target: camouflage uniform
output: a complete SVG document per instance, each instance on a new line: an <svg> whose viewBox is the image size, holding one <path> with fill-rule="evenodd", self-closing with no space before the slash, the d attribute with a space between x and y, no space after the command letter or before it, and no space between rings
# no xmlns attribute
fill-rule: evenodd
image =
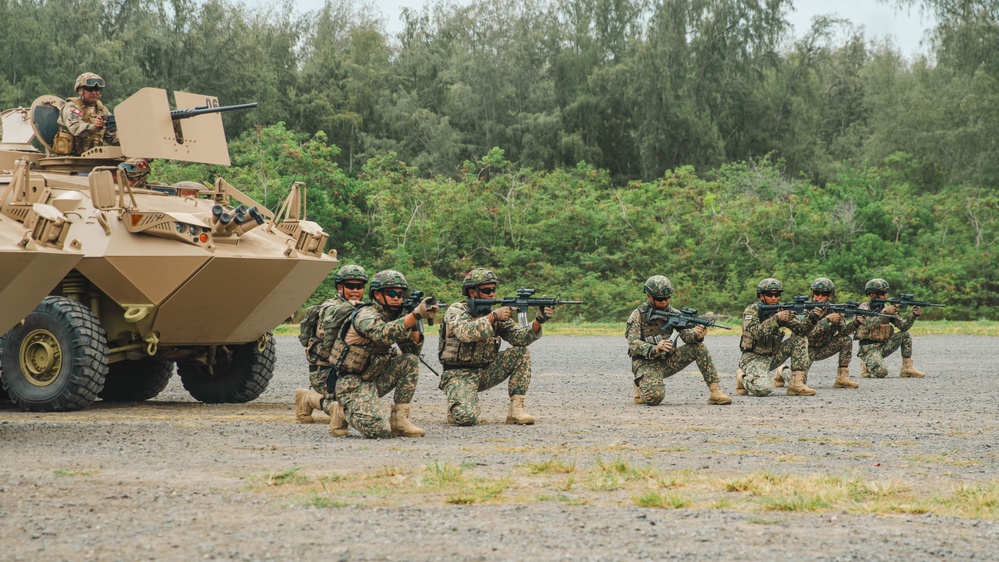
<svg viewBox="0 0 999 562"><path fill-rule="evenodd" d="M878 317L865 317L856 333L856 338L859 343L858 356L866 365L872 376L878 378L885 378L888 373L882 358L889 356L901 347L902 360L912 358L912 338L908 331L917 319L912 310L904 319L896 313L892 318ZM870 309L870 302L860 304L861 309ZM900 332L894 332L893 324Z"/></svg>
<svg viewBox="0 0 999 562"><path fill-rule="evenodd" d="M744 372L743 383L750 396L767 396L773 392L773 385L769 372L778 367L790 357L792 371L807 371L811 364L808 349L808 340L807 335L816 324L813 314L806 314L803 320L796 317L785 323L779 322L774 313L762 318L759 309L761 302L754 302L744 310L743 333L739 348L743 352L740 362L740 367ZM782 326L791 329L791 338L783 341Z"/></svg>
<svg viewBox="0 0 999 562"><path fill-rule="evenodd" d="M74 140L71 155L78 156L94 147L118 144L117 131L108 131L106 126L100 129L95 129L93 124L97 116L109 117L111 113L101 101L97 101L94 106L87 107L81 98L76 97L67 99L60 112L58 123L60 131L71 134Z"/></svg>
<svg viewBox="0 0 999 562"><path fill-rule="evenodd" d="M417 344L411 338L412 329L404 327L404 318L376 301L358 311L345 335L337 337L330 358L339 374L335 389L336 397L344 409L348 423L368 438L385 438L393 436L377 400L395 388L394 404L411 404L418 379L419 356L424 341ZM403 354L393 357L390 350L393 343L398 344ZM365 355L366 359L355 362L350 359Z"/></svg>
<svg viewBox="0 0 999 562"><path fill-rule="evenodd" d="M520 327L512 320L498 321L494 326L488 318L489 309L477 318L472 317L467 301L453 303L446 312L441 326L442 336L439 341L439 358L445 369L439 386L447 395L450 418L458 425L472 425L477 423L479 414L478 393L493 387L509 378L508 391L510 396L525 395L531 379L531 357L527 346L541 337L541 332L535 333L530 326ZM512 347L500 352L501 339L507 341Z"/></svg>
<svg viewBox="0 0 999 562"><path fill-rule="evenodd" d="M707 385L720 382L712 360L702 340L697 339L693 329L679 331L679 337L686 345L675 347L664 355L655 349L659 340L671 338L674 330L663 331L662 328L667 319L648 320L649 311L653 305L647 302L634 309L628 320L625 334L628 341L628 353L632 360L632 371L642 399L646 405L659 405L665 397L664 379L678 372L695 361ZM665 311L679 313L678 309L668 306Z"/></svg>
<svg viewBox="0 0 999 562"><path fill-rule="evenodd" d="M852 341L851 337L857 330L860 324L860 320L856 318L851 321L842 320L834 325L826 317L817 322L807 336L809 359L813 362L828 358L838 354L838 367L848 368L852 357Z"/></svg>
<svg viewBox="0 0 999 562"><path fill-rule="evenodd" d="M336 295L321 304L321 311L317 323L317 328L306 349L306 354L309 365L309 373L310 385L313 390L324 395L321 403L323 412L329 415L329 409L332 403L336 401L335 394L328 389L327 383L330 372L329 354L340 330L353 312L356 307L340 294Z"/></svg>

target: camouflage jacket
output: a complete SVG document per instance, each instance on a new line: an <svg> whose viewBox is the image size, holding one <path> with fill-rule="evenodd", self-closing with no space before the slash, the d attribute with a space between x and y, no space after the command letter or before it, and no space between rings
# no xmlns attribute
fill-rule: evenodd
<svg viewBox="0 0 999 562"><path fill-rule="evenodd" d="M344 330L337 337L330 352L329 361L341 375L361 375L362 380L371 367L390 358L393 344L397 344L402 353L420 354L424 340L421 334L418 343L413 341L410 334L415 330L415 325L411 328L404 327L404 317L375 302L369 305L355 309L348 329Z"/></svg>
<svg viewBox="0 0 999 562"><path fill-rule="evenodd" d="M109 117L111 113L103 103L98 100L93 107L87 107L80 98L68 98L61 109L58 124L61 132L67 132L74 137L74 147L73 154L77 155L96 146L111 145L118 144L117 131L110 131L105 127L101 129L94 129L93 122L97 116Z"/></svg>
<svg viewBox="0 0 999 562"><path fill-rule="evenodd" d="M864 318L856 334L855 339L860 340L867 340L875 342L880 342L887 341L892 335L894 331L893 324L901 331L908 331L914 323L916 318L911 311L904 320L897 312L892 318L874 316L862 317ZM871 310L870 301L862 303L859 308L869 310Z"/></svg>
<svg viewBox="0 0 999 562"><path fill-rule="evenodd" d="M808 334L808 345L812 348L820 348L830 343L834 338L842 336L849 336L856 332L861 323L860 316L849 321L844 318L838 323L834 324L829 321L828 314L817 322Z"/></svg>
<svg viewBox="0 0 999 562"><path fill-rule="evenodd" d="M646 301L632 312L627 321L625 336L628 342L628 354L632 359L651 358L662 355L656 351L657 342L671 337L674 331L673 327L664 331L663 326L667 320L661 319L648 320L648 315L652 305ZM691 344L701 341L695 335L693 329L680 330L678 336L684 343ZM680 313L676 308L669 306L665 311Z"/></svg>
<svg viewBox="0 0 999 562"><path fill-rule="evenodd" d="M441 329L445 336L439 339L439 359L444 367L459 367L482 366L492 363L497 359L501 339L516 347L526 347L541 337L542 332L534 333L530 325L521 328L512 320L498 321L495 325L488 319L489 311L485 311L480 317L472 317L467 301L454 302L445 313Z"/></svg>
<svg viewBox="0 0 999 562"><path fill-rule="evenodd" d="M761 318L759 307L762 303L758 301L751 304L745 309L742 328L743 334L740 343L741 351L764 355L772 355L776 353L784 335L780 328L788 328L793 334L804 336L808 334L814 326L815 320L812 314L806 314L803 320L794 315L789 322L779 322L775 313Z"/></svg>

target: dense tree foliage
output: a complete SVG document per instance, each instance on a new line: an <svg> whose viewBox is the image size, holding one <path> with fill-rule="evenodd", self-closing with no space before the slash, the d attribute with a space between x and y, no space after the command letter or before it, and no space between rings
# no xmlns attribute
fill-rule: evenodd
<svg viewBox="0 0 999 562"><path fill-rule="evenodd" d="M680 288L682 299L697 308L736 314L752 296L752 286L761 276L778 275L797 293L817 274L837 279L850 297L871 276L885 276L894 286L951 303L934 314L957 318L993 317L999 303L994 273L999 195L999 3L994 0L890 0L900 9L921 9L935 16L928 57L905 58L892 44L870 41L849 22L820 17L797 39L788 34L793 0L476 0L462 5L436 0L419 10L403 10L403 30L392 36L364 3L332 0L313 13L295 13L292 1L257 9L232 0L0 0L0 20L6 23L0 47L0 107L24 106L43 93L69 94L73 78L82 71L97 71L109 81L104 100L112 106L144 85L216 95L223 104L261 101L260 109L225 115L234 169L156 163L156 175L163 179L206 179L221 173L273 209L294 180L308 183L310 217L326 226L341 257L373 268L392 267L406 271L419 287L456 297L459 275L475 265L491 265L510 283L570 294L593 303L579 310L583 318L620 318L639 301L638 283L652 273L666 273Z"/></svg>

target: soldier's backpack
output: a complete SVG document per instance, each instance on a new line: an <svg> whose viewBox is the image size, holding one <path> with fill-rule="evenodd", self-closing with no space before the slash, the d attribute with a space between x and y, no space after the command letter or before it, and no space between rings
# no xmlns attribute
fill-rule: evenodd
<svg viewBox="0 0 999 562"><path fill-rule="evenodd" d="M299 338L300 344L304 347L309 347L311 341L318 339L322 339L323 334L319 333L322 327L318 325L320 319L327 308L336 304L336 302L324 301L324 302L313 305L307 309L303 318L300 322L300 333Z"/></svg>

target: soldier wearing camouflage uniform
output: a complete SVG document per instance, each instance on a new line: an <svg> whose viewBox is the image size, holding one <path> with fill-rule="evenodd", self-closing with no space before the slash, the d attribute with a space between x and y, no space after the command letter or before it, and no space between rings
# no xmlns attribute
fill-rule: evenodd
<svg viewBox="0 0 999 562"><path fill-rule="evenodd" d="M480 411L477 394L508 380L510 402L506 424L533 424L536 420L524 410L524 399L531 379L531 357L527 346L541 337L542 324L550 318L554 311L553 307L545 307L539 310L533 322L529 326L519 327L511 318L513 310L509 307L500 307L494 310L486 309L473 317L468 301L454 303L446 310L439 341L439 358L444 368L439 388L448 396L448 422L463 426L476 425ZM462 282L462 292L467 298L495 299L498 277L489 269L477 268L467 273ZM507 341L512 347L500 352L501 339Z"/></svg>
<svg viewBox="0 0 999 562"><path fill-rule="evenodd" d="M309 340L306 350L306 357L309 364L310 389L298 389L295 394L296 418L300 423L313 423L312 411L319 409L331 416L330 431L333 436L346 436L348 432L346 419L342 407L336 400L333 389L329 389L327 384L330 371L329 355L340 330L361 301L368 277L363 267L356 265L348 265L339 269L334 278L337 295L321 303L315 329Z"/></svg>
<svg viewBox="0 0 999 562"><path fill-rule="evenodd" d="M849 379L849 366L852 356L852 336L857 330L861 322L859 317L847 322L841 313L833 312L824 314L808 334L808 351L811 362L822 360L838 354L838 365L834 388L857 388L859 384ZM835 286L830 278L820 277L811 282L812 302L831 302L835 294ZM783 374L787 367L782 364L775 373L774 387L783 387L785 383Z"/></svg>
<svg viewBox="0 0 999 562"><path fill-rule="evenodd" d="M883 359L901 347L902 365L898 375L903 378L920 378L926 375L914 367L912 357L912 338L908 331L922 312L922 308L916 305L904 319L898 313L898 309L895 305L889 304L872 306L870 302L861 303L861 307L893 316L892 318L878 317L866 317L856 333L856 338L859 342L858 357L862 362L862 377L885 378L888 374ZM871 298L887 298L889 285L885 279L876 278L869 281L865 286L865 293ZM894 332L893 325L898 328L900 332Z"/></svg>
<svg viewBox="0 0 999 562"><path fill-rule="evenodd" d="M60 154L78 156L94 147L118 144L117 132L107 130L104 123L111 112L99 99L106 82L99 76L88 72L80 75L76 80L74 88L80 97L68 98L60 111L60 116L58 120L59 130L53 143L53 150Z"/></svg>
<svg viewBox="0 0 999 562"><path fill-rule="evenodd" d="M731 404L732 399L722 392L714 364L703 342L707 327L699 325L694 328L680 331L677 336L686 344L677 348L672 338L673 329L663 330L666 318L648 319L651 308L679 313L677 309L670 306L670 298L674 291L672 283L665 276L657 275L649 278L644 285L647 301L634 310L628 319L625 335L628 341L628 353L632 360L632 370L634 377L635 403L652 405L659 405L665 397L664 379L678 372L692 362L696 363L709 390L708 404L724 405Z"/></svg>
<svg viewBox="0 0 999 562"><path fill-rule="evenodd" d="M354 311L346 329L340 331L330 353L330 361L337 374L335 395L344 409L348 423L367 438L385 438L394 436L417 437L425 435L425 431L409 422L410 406L418 379L419 356L425 338L418 328L420 318L433 318L439 307L430 304L430 298L424 299L411 313L403 314L402 304L408 290L408 283L400 271L386 270L378 273L370 280L369 288L370 304ZM379 406L378 399L394 389L395 393L388 425ZM392 344L397 344L402 354L392 355Z"/></svg>
<svg viewBox="0 0 999 562"><path fill-rule="evenodd" d="M821 316L821 312L812 311L799 320L792 310L783 310L775 313L761 314L759 308L761 304L777 305L783 292L783 286L776 278L764 278L757 286L758 301L751 304L745 309L743 317L743 334L740 341L742 355L737 373L737 395L767 396L774 391L769 371L778 367L790 357L793 378L787 388L788 396L812 396L816 391L806 385L807 372L811 363L809 356L807 335ZM791 332L791 338L783 341L783 333L781 329L787 327Z"/></svg>

